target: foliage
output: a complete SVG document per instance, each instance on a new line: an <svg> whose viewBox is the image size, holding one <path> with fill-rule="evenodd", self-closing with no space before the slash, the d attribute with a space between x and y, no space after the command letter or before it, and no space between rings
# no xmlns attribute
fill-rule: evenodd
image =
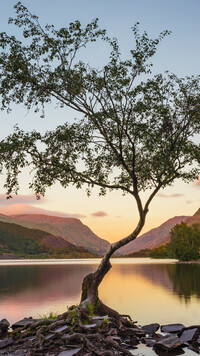
<svg viewBox="0 0 200 356"><path fill-rule="evenodd" d="M57 29L53 26L46 25L43 29L37 16L31 14L19 1L15 6L17 17L8 21L22 29L23 41L18 40L15 36L9 36L5 33L0 33L0 93L2 100L2 110L10 111L12 103L23 104L28 110L32 108L43 116L45 104L54 103L61 107L68 107L82 116L79 120L59 126L53 131L49 131L42 135L35 131L27 133L17 128L14 133L0 143L0 172L4 171L6 175L5 187L8 195L19 190L18 176L23 167L29 166L32 172L30 186L38 196L45 193L46 189L58 181L64 188L73 183L77 189L86 186L88 195L94 186L100 187L100 194L106 194L107 190L119 190L124 194L129 194L135 199L139 215L139 221L134 231L128 236L112 245L97 271L95 289L102 279L101 271L108 271L110 257L120 247L135 239L144 225L151 201L159 190L173 184L177 178L189 182L197 178L199 173L200 151L194 137L200 133L200 76L181 78L169 73L152 75L151 68L151 59L156 52L160 42L170 31L163 31L156 39L151 39L146 32L140 35L138 22L132 28L135 44L127 59L122 59L118 41L107 36L106 31L98 28L98 21L94 20L84 28L76 21L65 28ZM84 59L84 48L96 41L101 41L111 51L106 65L96 68L93 63L86 63ZM147 190L147 200L143 203L139 194Z"/></svg>
<svg viewBox="0 0 200 356"><path fill-rule="evenodd" d="M45 314L39 315L39 318L42 320L55 320L57 319L59 314L57 313L59 312L51 311L49 313Z"/></svg>
<svg viewBox="0 0 200 356"><path fill-rule="evenodd" d="M184 222L180 224L175 226L171 231L170 236L171 240L169 244L167 246L168 255L181 261L199 260L200 256L199 252L200 250L200 230L199 225L195 224L191 226L187 226Z"/></svg>
<svg viewBox="0 0 200 356"><path fill-rule="evenodd" d="M91 302L88 302L87 307L88 311L88 315L90 316L94 316L95 315L94 312L94 307Z"/></svg>
<svg viewBox="0 0 200 356"><path fill-rule="evenodd" d="M77 307L73 307L75 308L69 310L71 317L71 322L72 326L78 325L78 318L77 311Z"/></svg>
<svg viewBox="0 0 200 356"><path fill-rule="evenodd" d="M167 253L167 249L166 245L162 245L158 247L153 249L150 251L149 252L149 257L154 258L167 258L169 257Z"/></svg>
<svg viewBox="0 0 200 356"><path fill-rule="evenodd" d="M141 249L141 250L134 252L124 256L120 256L123 258L124 257L128 258L132 258L133 256L133 258L138 257L149 257L149 255L151 250L147 249Z"/></svg>
<svg viewBox="0 0 200 356"><path fill-rule="evenodd" d="M110 321L108 320L108 316L104 318L103 321L102 326L105 327L109 325Z"/></svg>
<svg viewBox="0 0 200 356"><path fill-rule="evenodd" d="M0 44L2 51L0 58L1 69L0 73L2 108L9 110L11 102L22 103L29 109L34 106L36 111L55 98L60 107L67 106L83 114L83 119L76 123L60 126L54 131L48 132L43 136L35 132L28 134L18 130L1 145L1 165L4 161L8 172L6 187L9 193L14 189L18 190L17 177L21 167L31 162L26 158L25 151L31 155L32 164L36 172L31 186L38 193L44 193L46 188L58 180L65 187L72 182L78 189L85 183L91 188L96 185L101 187L100 194L105 194L106 188L119 189L136 197L138 191L153 188L157 190L170 184L178 177L187 181L196 178L198 172L197 168L183 169L199 156L195 143L191 141L192 136L200 130L199 101L199 77L195 78L178 79L175 75L157 75L139 83L135 79L151 72L149 60L155 53L159 43L170 31L164 31L157 39L151 40L146 33L140 36L137 24L132 28L136 43L136 47L130 51L130 57L126 60L122 60L117 40L109 38L104 30L98 29L97 19L83 29L78 21L58 30L48 25L43 29L40 25L37 17L33 15L19 2L14 6L18 17L8 21L23 29L24 43L4 33L0 33ZM76 59L77 52L84 46L99 39L111 46L110 60L100 71ZM46 148L43 152L38 152L37 140L40 140ZM80 160L82 165L80 170Z"/></svg>

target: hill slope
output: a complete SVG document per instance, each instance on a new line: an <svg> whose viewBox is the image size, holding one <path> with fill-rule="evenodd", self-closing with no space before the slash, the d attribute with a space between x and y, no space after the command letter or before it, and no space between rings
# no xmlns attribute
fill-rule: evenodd
<svg viewBox="0 0 200 356"><path fill-rule="evenodd" d="M185 223L190 226L193 224L200 224L200 209L198 209L198 210L193 216L189 217L187 218L189 219L186 219Z"/></svg>
<svg viewBox="0 0 200 356"><path fill-rule="evenodd" d="M125 255L138 251L142 249L149 249L154 248L166 243L169 238L169 233L172 227L175 225L185 221L188 219L188 216L178 216L168 220L158 227L151 230L144 234L140 236L136 239L120 249L119 248L119 252L123 255Z"/></svg>
<svg viewBox="0 0 200 356"><path fill-rule="evenodd" d="M60 236L65 240L77 246L81 246L92 252L99 254L103 254L109 249L110 243L105 240L100 238L96 235L85 225L78 219L72 218L64 218L39 214L28 214L7 216L0 214L0 221L5 221L14 223L19 224L25 227L42 230L47 232L55 236Z"/></svg>
<svg viewBox="0 0 200 356"><path fill-rule="evenodd" d="M18 255L19 256L28 255L33 256L40 254L46 255L59 254L65 254L70 256L77 255L76 257L82 257L82 255L87 254L87 257L94 257L91 253L82 248L76 246L66 241L61 237L52 235L46 232L39 230L33 229L29 229L17 224L5 222L0 221L0 251L1 255L9 253Z"/></svg>

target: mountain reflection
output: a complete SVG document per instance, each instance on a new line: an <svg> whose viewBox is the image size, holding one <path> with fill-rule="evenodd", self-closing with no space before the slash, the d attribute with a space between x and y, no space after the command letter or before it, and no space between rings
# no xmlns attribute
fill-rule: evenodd
<svg viewBox="0 0 200 356"><path fill-rule="evenodd" d="M123 265L119 265L113 266L121 276L126 275L132 276L130 275L140 276L156 285L163 287L172 292L176 295L184 298L187 302L193 295L200 299L200 282L199 284L200 276L200 264L157 264L152 263L148 264L139 264Z"/></svg>
<svg viewBox="0 0 200 356"><path fill-rule="evenodd" d="M26 293L28 291L32 296L37 294L38 292L45 297L46 294L52 292L59 297L59 295L66 295L70 294L75 296L80 294L81 286L81 282L84 276L92 271L96 266L86 265L76 265L38 265L40 266L28 265L24 266L20 265L21 266L0 266L0 279L1 283L0 288L0 300L5 297L5 293L8 292L11 294L15 293L17 295L22 292Z"/></svg>
<svg viewBox="0 0 200 356"><path fill-rule="evenodd" d="M106 276L100 288L100 296L105 303L118 310L122 313L129 314L135 319L146 322L185 322L191 315L191 310L194 315L194 324L200 316L199 312L200 296L200 265L168 264L163 263L161 264L151 261L148 263L132 263L128 264L114 263L112 269ZM91 264L59 264L52 265L16 265L12 266L0 265L0 319L7 318L11 323L25 316L29 316L38 317L38 315L46 312L53 311L64 312L69 305L79 303L81 288L81 283L85 275L95 270L96 266ZM196 306L192 297L196 297L197 305ZM166 306L170 306L171 317ZM188 310L188 303L189 299L191 303ZM183 299L186 303L181 303Z"/></svg>

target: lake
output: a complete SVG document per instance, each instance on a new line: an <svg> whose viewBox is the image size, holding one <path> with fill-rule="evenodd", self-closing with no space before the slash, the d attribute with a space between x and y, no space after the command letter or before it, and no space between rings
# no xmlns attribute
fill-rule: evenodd
<svg viewBox="0 0 200 356"><path fill-rule="evenodd" d="M179 322L188 326L194 324L200 324L200 264L177 264L171 260L153 260L142 258L133 259L115 259L111 261L113 266L103 281L100 287L100 297L104 303L124 314L128 314L141 325L154 322L162 324ZM87 274L94 271L100 260L96 259L89 260L42 260L0 261L0 320L5 317L11 323L23 318L31 316L37 318L52 311L60 313L64 312L70 305L79 303L82 279Z"/></svg>

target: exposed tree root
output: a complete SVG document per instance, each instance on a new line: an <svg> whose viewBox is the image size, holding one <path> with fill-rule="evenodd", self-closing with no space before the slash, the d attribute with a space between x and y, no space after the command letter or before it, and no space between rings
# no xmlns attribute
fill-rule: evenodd
<svg viewBox="0 0 200 356"><path fill-rule="evenodd" d="M124 339L127 338L121 336L120 332L124 331L128 328L132 328L132 330L136 328L131 319L123 316L99 301L98 306L100 311L99 316L93 315L82 305L70 307L68 311L59 316L56 320L38 320L40 321L30 323L24 327L13 331L8 336L13 338L14 344L9 348L12 350L16 350L19 348L26 351L25 355L32 356L46 355L50 352L50 355L57 355L64 350L71 349L77 347L82 349L83 355L88 353L94 356L113 356L118 353L130 356L132 355L128 348L123 346Z"/></svg>

